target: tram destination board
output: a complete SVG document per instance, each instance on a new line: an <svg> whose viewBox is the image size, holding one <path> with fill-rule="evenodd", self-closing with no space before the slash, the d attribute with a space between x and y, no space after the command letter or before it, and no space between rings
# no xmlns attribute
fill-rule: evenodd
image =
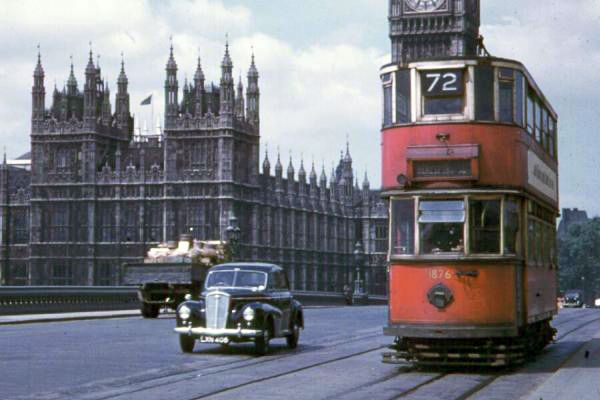
<svg viewBox="0 0 600 400"><path fill-rule="evenodd" d="M472 177L471 160L465 159L458 160L440 160L418 161L413 161L413 170L414 178L428 178L451 177L458 177L462 178L467 177Z"/></svg>

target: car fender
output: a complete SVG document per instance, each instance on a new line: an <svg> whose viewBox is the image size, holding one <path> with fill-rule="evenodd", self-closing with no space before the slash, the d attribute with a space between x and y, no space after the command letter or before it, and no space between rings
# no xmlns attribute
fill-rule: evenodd
<svg viewBox="0 0 600 400"><path fill-rule="evenodd" d="M296 320L296 318L299 322L301 327L304 328L304 322L302 305L298 300L294 299L292 300L291 309L291 314L292 320Z"/></svg>
<svg viewBox="0 0 600 400"><path fill-rule="evenodd" d="M247 304L244 308L251 307L255 310L256 314L257 322L260 322L260 327L264 329L267 320L270 316L273 320L274 329L279 330L279 322L283 316L283 312L278 308L272 305L265 303L257 302ZM278 330L275 335L279 335Z"/></svg>

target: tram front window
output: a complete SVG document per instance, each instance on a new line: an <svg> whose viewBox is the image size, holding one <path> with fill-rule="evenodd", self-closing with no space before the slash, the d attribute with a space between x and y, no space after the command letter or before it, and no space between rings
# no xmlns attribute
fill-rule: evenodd
<svg viewBox="0 0 600 400"><path fill-rule="evenodd" d="M464 253L464 239L463 235L465 219L465 206L463 200L431 200L419 202L419 218L421 254Z"/></svg>

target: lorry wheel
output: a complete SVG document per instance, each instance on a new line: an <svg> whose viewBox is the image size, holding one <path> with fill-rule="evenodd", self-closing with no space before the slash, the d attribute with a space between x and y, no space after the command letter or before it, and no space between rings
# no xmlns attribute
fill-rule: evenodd
<svg viewBox="0 0 600 400"><path fill-rule="evenodd" d="M143 317L146 318L157 318L159 313L160 308L159 305L152 304L146 303L142 303L141 312Z"/></svg>
<svg viewBox="0 0 600 400"><path fill-rule="evenodd" d="M195 340L194 338L187 335L180 334L179 339L181 351L184 353L192 353L195 345Z"/></svg>

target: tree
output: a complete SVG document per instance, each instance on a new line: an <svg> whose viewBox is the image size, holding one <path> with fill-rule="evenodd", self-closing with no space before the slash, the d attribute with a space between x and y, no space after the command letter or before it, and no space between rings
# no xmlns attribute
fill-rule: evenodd
<svg viewBox="0 0 600 400"><path fill-rule="evenodd" d="M562 239L558 241L559 263L559 287L561 291L572 289L583 289L586 300L592 300L600 294L600 280L597 273L600 272L600 218L595 218L589 221L571 226L566 234Z"/></svg>

